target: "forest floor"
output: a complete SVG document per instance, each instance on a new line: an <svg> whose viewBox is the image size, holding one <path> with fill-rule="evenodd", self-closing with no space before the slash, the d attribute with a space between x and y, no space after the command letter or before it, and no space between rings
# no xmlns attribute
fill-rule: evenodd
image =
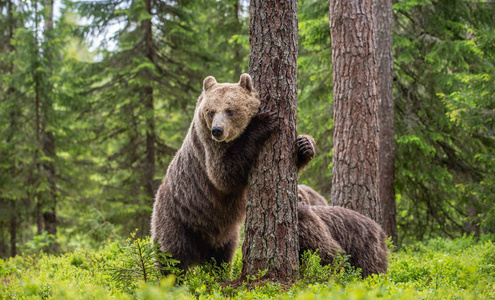
<svg viewBox="0 0 495 300"><path fill-rule="evenodd" d="M303 259L301 265L301 278L293 285L289 287L263 280L263 284L252 285L248 282L231 284L239 275L242 266L241 251L237 251L233 264L222 268L216 268L209 265L195 268L186 275L162 277L153 266L152 248L149 239L142 240L131 238L125 241L111 242L99 250L81 249L68 253L56 255L48 255L41 252L0 261L0 299L263 299L267 298L286 299L495 299L495 244L491 238L484 237L477 241L469 236L455 240L437 239L402 247L399 251L390 254L390 266L387 274L376 275L361 279L359 270L344 270L340 266L347 266L344 257L333 266L321 267L318 262L319 256L308 253ZM259 277L264 277L261 271Z"/></svg>

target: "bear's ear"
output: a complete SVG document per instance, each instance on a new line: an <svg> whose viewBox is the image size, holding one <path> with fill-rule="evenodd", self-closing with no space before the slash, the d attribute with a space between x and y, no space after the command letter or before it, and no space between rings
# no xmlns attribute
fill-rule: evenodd
<svg viewBox="0 0 495 300"><path fill-rule="evenodd" d="M253 91L253 87L252 80L249 74L245 73L240 76L240 78L239 85L244 88L249 92L251 92Z"/></svg>
<svg viewBox="0 0 495 300"><path fill-rule="evenodd" d="M209 76L205 78L203 82L203 91L205 91L205 92L211 88L211 87L217 83L216 79L212 76Z"/></svg>

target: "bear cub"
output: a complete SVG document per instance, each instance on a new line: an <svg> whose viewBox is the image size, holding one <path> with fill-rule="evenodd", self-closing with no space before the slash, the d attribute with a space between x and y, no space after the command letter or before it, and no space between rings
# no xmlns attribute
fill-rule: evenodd
<svg viewBox="0 0 495 300"><path fill-rule="evenodd" d="M191 125L183 143L170 164L164 179L156 194L151 221L151 237L153 241L158 242L162 251L170 253L173 258L180 261L179 268L186 270L213 257L218 264L232 261L239 238L240 227L245 218L246 195L248 184L248 174L264 143L271 136L277 121L277 116L274 112L260 110L260 102L258 94L253 87L251 77L247 74L242 74L238 83L219 83L211 76L204 80L202 93L198 99ZM297 165L300 170L313 158L315 149L313 138L302 135L296 139Z"/></svg>

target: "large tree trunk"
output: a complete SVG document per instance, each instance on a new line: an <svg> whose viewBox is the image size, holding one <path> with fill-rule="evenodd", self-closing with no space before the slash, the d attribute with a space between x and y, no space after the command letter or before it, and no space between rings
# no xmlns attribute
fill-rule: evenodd
<svg viewBox="0 0 495 300"><path fill-rule="evenodd" d="M374 24L376 44L377 66L377 74L381 74L377 78L377 89L379 97L379 104L378 109L380 134L379 139L380 143L379 148L379 175L380 179L379 194L379 198L382 204L382 226L387 235L392 238L393 243L397 245L398 240L397 233L395 196L394 185L394 110L393 87L393 55L392 22L393 15L392 6L392 0L374 0Z"/></svg>
<svg viewBox="0 0 495 300"><path fill-rule="evenodd" d="M378 173L378 106L375 43L373 24L373 7L372 0L330 0L330 15L329 20L332 39L333 78L334 100L334 144L331 204L346 207L359 212L371 218L381 224L381 204L378 197L379 178Z"/></svg>
<svg viewBox="0 0 495 300"><path fill-rule="evenodd" d="M250 174L247 207L247 215L243 248L243 262L242 279L248 275L256 276L259 270L267 270L266 276L272 280L287 281L294 280L298 275L299 268L297 222L297 173L295 151L297 103L297 1L264 0L252 0L250 7L251 18L250 25L250 73L253 78L255 88L259 91L263 109L277 111L280 119L274 134L266 143Z"/></svg>

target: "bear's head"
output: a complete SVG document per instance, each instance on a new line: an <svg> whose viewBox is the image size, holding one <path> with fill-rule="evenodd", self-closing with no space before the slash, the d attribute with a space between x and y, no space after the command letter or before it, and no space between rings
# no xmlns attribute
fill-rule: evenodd
<svg viewBox="0 0 495 300"><path fill-rule="evenodd" d="M212 138L218 142L229 142L239 137L244 131L253 117L257 114L260 104L259 95L253 87L251 77L247 74L241 74L239 83L218 83L213 76L206 77L203 83L203 92L199 100L198 115L205 123L211 134Z"/></svg>

